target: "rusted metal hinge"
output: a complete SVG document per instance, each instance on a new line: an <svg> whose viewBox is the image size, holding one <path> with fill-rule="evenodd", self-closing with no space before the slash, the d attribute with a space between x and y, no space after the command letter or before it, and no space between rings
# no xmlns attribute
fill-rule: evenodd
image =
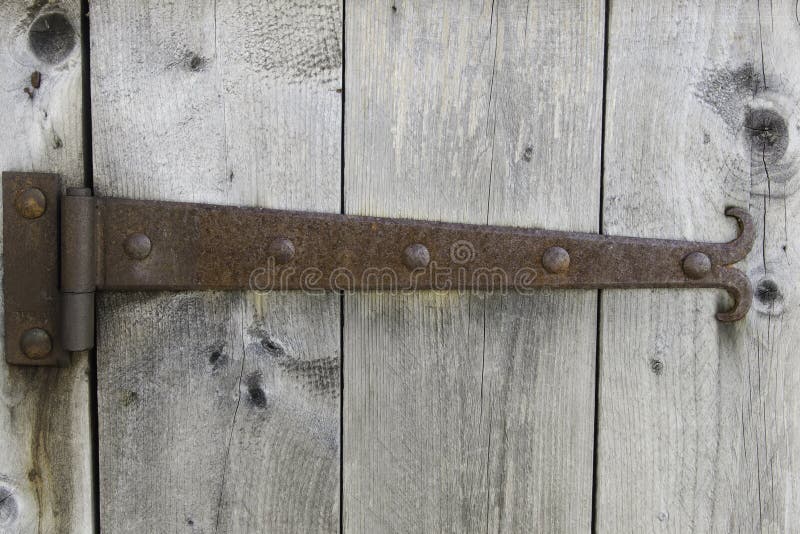
<svg viewBox="0 0 800 534"><path fill-rule="evenodd" d="M721 322L741 319L750 307L753 292L747 276L730 266L746 256L755 240L751 218L745 210L731 207L725 212L739 221L740 236L728 243L708 243L606 236L593 234L221 206L94 197L89 189L70 189L63 195L57 174L3 173L3 250L6 360L19 365L57 365L66 361L67 353L94 347L94 298L96 290L135 290L252 289L261 291L284 290L366 290L407 291L423 289L527 292L540 287L579 288L723 288L733 297L733 307L716 315Z"/></svg>

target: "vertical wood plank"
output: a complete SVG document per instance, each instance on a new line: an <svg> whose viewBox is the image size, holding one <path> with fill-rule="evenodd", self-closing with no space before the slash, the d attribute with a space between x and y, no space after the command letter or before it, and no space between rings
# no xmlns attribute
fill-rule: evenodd
<svg viewBox="0 0 800 534"><path fill-rule="evenodd" d="M73 357L70 367L58 369L38 369L9 366L0 357L0 532L92 532L94 522L94 507L92 477L92 436L90 410L88 354L83 353ZM0 170L58 172L68 185L83 185L82 83L80 5L78 1L66 1L51 5L45 2L8 1L0 3L0 125ZM34 88L31 77L34 72L40 72L39 86Z"/></svg>
<svg viewBox="0 0 800 534"><path fill-rule="evenodd" d="M715 308L726 305L725 297L712 292L640 291L605 291L602 301L596 524L598 532L643 531L692 532L789 532L800 522L800 479L798 446L800 413L798 342L798 195L800 70L792 52L800 45L796 1L647 3L618 0L610 10L608 59L604 227L606 233L712 240L726 240L735 234L735 224L721 216L726 205L748 206L758 225L758 240L744 266L757 289L754 308L743 323L722 326L713 319Z"/></svg>
<svg viewBox="0 0 800 534"><path fill-rule="evenodd" d="M570 532L589 529L591 510L596 292L566 291L519 295L432 293L347 295L345 301L344 362L344 528L349 532L523 531ZM346 36L345 177L346 211L350 213L596 231L599 217L600 145L604 16L602 3L397 1L393 2L355 2L347 5ZM469 243L461 243L460 250L470 256Z"/></svg>
<svg viewBox="0 0 800 534"><path fill-rule="evenodd" d="M99 304L98 344L101 526L109 532L331 532L339 528L340 392L339 298L335 295L220 293L105 294ZM340 203L341 75L341 1L313 3L203 2L150 2L92 1L92 83L96 187L99 194L137 198L170 199L329 211L338 211Z"/></svg>

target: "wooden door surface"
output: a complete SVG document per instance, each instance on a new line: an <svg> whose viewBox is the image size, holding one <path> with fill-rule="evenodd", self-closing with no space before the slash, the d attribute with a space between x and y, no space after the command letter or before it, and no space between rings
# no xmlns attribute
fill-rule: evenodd
<svg viewBox="0 0 800 534"><path fill-rule="evenodd" d="M743 322L721 325L713 316L728 298L715 290L543 290L531 295L489 293L115 292L97 294L97 350L74 355L69 368L36 370L0 364L0 532L795 532L800 521L800 360L798 350L800 184L800 17L795 0L750 1L342 0L140 0L7 0L0 7L0 170L59 172L69 185L87 184L100 196L199 202L722 242L736 234L723 209L731 205L748 208L757 226L756 246L741 266L755 287L754 307Z"/></svg>

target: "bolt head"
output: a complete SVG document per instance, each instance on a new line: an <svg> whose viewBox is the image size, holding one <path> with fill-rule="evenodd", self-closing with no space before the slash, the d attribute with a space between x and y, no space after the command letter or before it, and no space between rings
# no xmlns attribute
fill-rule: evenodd
<svg viewBox="0 0 800 534"><path fill-rule="evenodd" d="M403 263L410 269L425 268L430 262L430 254L426 246L420 243L416 243L408 246L405 250L403 256Z"/></svg>
<svg viewBox="0 0 800 534"><path fill-rule="evenodd" d="M289 262L295 255L295 248L293 242L286 238L276 238L271 243L268 250L270 256L274 259L277 264L284 264Z"/></svg>
<svg viewBox="0 0 800 534"><path fill-rule="evenodd" d="M142 260L148 257L152 248L152 244L150 238L144 234L140 233L133 233L128 236L124 242L123 247L126 253L131 259Z"/></svg>
<svg viewBox="0 0 800 534"><path fill-rule="evenodd" d="M52 340L48 332L41 328L30 328L23 333L20 342L21 349L25 356L31 359L40 359L45 357L51 353L52 349Z"/></svg>
<svg viewBox="0 0 800 534"><path fill-rule="evenodd" d="M683 259L683 270L687 277L694 279L701 279L710 273L712 265L709 256L701 252L692 252Z"/></svg>
<svg viewBox="0 0 800 534"><path fill-rule="evenodd" d="M41 217L44 213L46 209L46 198L44 194L40 189L31 187L18 195L15 201L15 206L19 214L25 218L30 219L35 219Z"/></svg>
<svg viewBox="0 0 800 534"><path fill-rule="evenodd" d="M548 248L544 253L542 257L542 264L547 271L553 274L561 274L568 271L570 263L570 257L568 252L563 248L557 246Z"/></svg>

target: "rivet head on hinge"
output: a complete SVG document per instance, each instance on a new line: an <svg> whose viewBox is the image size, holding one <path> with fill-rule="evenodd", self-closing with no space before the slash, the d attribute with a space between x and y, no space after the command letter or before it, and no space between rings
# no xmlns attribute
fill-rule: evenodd
<svg viewBox="0 0 800 534"><path fill-rule="evenodd" d="M123 246L126 253L131 259L141 260L147 258L151 251L152 245L149 237L141 233L133 233L128 236L125 241Z"/></svg>
<svg viewBox="0 0 800 534"><path fill-rule="evenodd" d="M687 277L694 279L701 279L710 273L712 265L709 256L701 252L692 252L683 259L683 270Z"/></svg>
<svg viewBox="0 0 800 534"><path fill-rule="evenodd" d="M422 244L417 243L410 245L404 250L403 261L406 266L411 269L424 268L430 263L430 254L426 246Z"/></svg>
<svg viewBox="0 0 800 534"><path fill-rule="evenodd" d="M40 217L44 214L46 207L46 198L43 192L37 188L33 187L24 191L18 195L15 202L15 206L20 215L28 219L35 219Z"/></svg>
<svg viewBox="0 0 800 534"><path fill-rule="evenodd" d="M570 261L569 253L563 248L557 246L548 248L544 253L542 257L542 264L547 271L553 274L559 274L564 273L569 269Z"/></svg>
<svg viewBox="0 0 800 534"><path fill-rule="evenodd" d="M24 332L21 338L20 343L21 348L26 357L33 359L40 359L49 355L52 350L52 340L48 332L41 328L31 328Z"/></svg>
<svg viewBox="0 0 800 534"><path fill-rule="evenodd" d="M290 261L295 256L295 248L293 242L286 238L276 238L270 244L268 252L270 256L274 259L277 264L284 264Z"/></svg>

